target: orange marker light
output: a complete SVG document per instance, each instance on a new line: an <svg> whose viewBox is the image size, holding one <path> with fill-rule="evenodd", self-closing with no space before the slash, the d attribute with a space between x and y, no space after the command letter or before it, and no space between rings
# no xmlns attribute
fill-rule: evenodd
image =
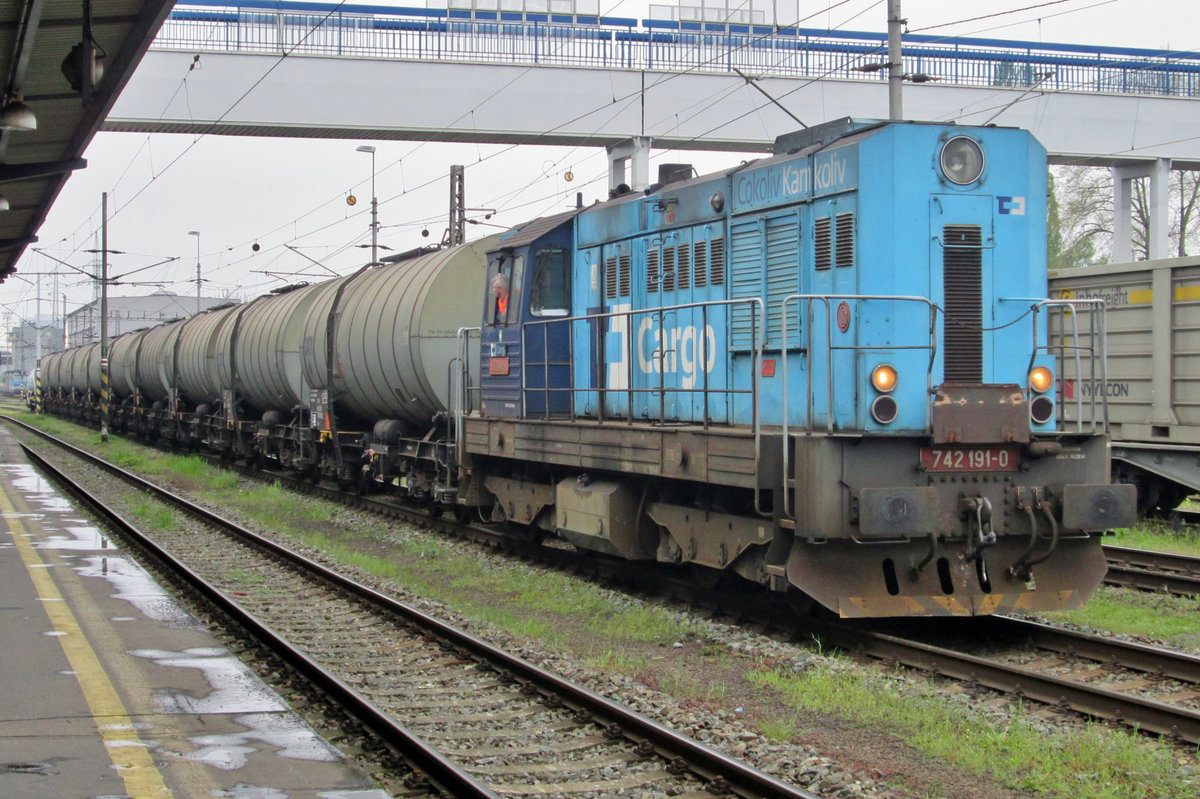
<svg viewBox="0 0 1200 799"><path fill-rule="evenodd" d="M882 393L886 393L890 392L895 388L898 378L897 371L891 365L881 364L872 371L871 378L871 383L876 390Z"/></svg>
<svg viewBox="0 0 1200 799"><path fill-rule="evenodd" d="M1030 386L1035 391L1039 393L1046 393L1053 387L1054 381L1054 377L1053 372L1047 367L1043 366L1039 366L1030 371L1029 378Z"/></svg>

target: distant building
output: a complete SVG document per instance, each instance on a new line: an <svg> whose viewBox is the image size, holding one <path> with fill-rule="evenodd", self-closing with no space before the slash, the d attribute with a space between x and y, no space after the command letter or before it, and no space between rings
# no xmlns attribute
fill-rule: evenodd
<svg viewBox="0 0 1200 799"><path fill-rule="evenodd" d="M35 368L38 355L38 337L41 339L40 355L44 356L63 349L63 334L61 326L56 324L36 326L28 321L12 328L6 334L8 350L11 354L11 362L5 365L12 371L27 374Z"/></svg>
<svg viewBox="0 0 1200 799"><path fill-rule="evenodd" d="M110 340L119 335L154 326L175 319L189 317L195 313L197 305L196 297L179 295L163 291L148 295L108 298L108 336ZM96 300L67 315L68 345L74 347L100 341L100 301ZM226 298L202 297L200 301L201 310L205 310L230 303Z"/></svg>

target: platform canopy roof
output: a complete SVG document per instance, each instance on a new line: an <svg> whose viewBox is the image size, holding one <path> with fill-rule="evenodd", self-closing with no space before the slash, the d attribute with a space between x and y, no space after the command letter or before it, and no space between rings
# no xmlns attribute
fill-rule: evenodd
<svg viewBox="0 0 1200 799"><path fill-rule="evenodd" d="M87 166L82 155L174 4L171 0L0 0L0 74L4 81L0 109L0 271L0 283L15 271L15 265L27 247L37 241L36 233L72 171ZM90 87L87 51L94 53L101 72Z"/></svg>

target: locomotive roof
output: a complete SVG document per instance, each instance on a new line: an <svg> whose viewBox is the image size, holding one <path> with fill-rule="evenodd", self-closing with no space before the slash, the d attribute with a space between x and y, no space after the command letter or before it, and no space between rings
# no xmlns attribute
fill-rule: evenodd
<svg viewBox="0 0 1200 799"><path fill-rule="evenodd" d="M513 248L526 245L534 241L563 223L572 219L585 209L577 208L569 211L528 221L512 228L507 232L500 234L500 242L496 249L505 248Z"/></svg>
<svg viewBox="0 0 1200 799"><path fill-rule="evenodd" d="M858 119L850 117L843 117L776 137L773 147L773 154L778 155L794 153L803 150L819 149L851 134L869 128L873 128L887 124L885 120L865 119Z"/></svg>

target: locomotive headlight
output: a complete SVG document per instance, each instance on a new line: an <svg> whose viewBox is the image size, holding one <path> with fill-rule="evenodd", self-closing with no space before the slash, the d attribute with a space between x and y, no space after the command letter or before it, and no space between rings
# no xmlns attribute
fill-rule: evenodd
<svg viewBox="0 0 1200 799"><path fill-rule="evenodd" d="M984 155L980 144L972 138L965 136L954 136L943 145L940 156L940 163L942 171L947 180L958 185L967 185L978 180L984 168Z"/></svg>
<svg viewBox="0 0 1200 799"><path fill-rule="evenodd" d="M1053 387L1054 381L1054 377L1053 372L1047 367L1043 366L1039 366L1030 371L1029 378L1029 382L1032 389L1037 392L1043 394L1047 393Z"/></svg>
<svg viewBox="0 0 1200 799"><path fill-rule="evenodd" d="M1036 396L1030 404L1030 418L1036 424L1045 424L1053 418L1055 411L1054 403L1048 396Z"/></svg>
<svg viewBox="0 0 1200 799"><path fill-rule="evenodd" d="M871 383L876 390L882 393L890 393L895 387L897 382L898 376L895 368L887 364L882 364L875 367L871 374Z"/></svg>

